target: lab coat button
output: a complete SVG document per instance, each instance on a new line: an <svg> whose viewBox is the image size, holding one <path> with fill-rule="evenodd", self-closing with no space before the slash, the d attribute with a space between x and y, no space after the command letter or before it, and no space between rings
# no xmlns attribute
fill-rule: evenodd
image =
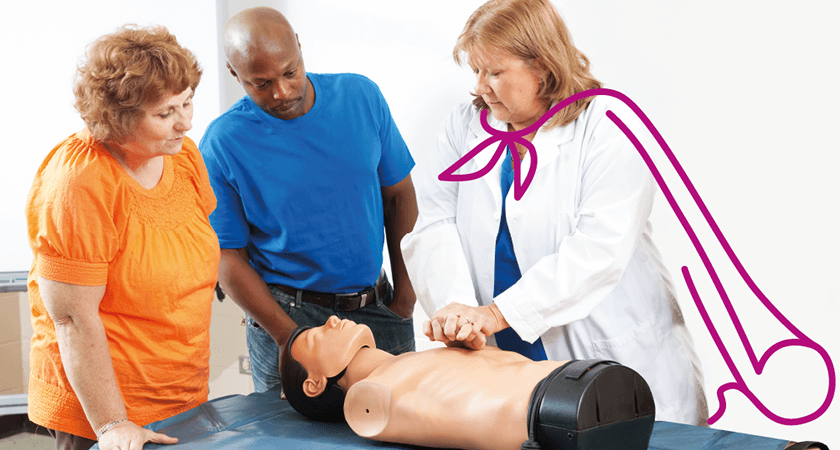
<svg viewBox="0 0 840 450"><path fill-rule="evenodd" d="M498 212L493 214L493 218L495 221L499 221L500 219L500 212L499 214Z"/></svg>

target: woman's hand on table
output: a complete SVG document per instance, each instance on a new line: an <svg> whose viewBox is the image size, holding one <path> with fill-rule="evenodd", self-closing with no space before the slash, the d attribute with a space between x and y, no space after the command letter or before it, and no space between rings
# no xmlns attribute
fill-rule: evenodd
<svg viewBox="0 0 840 450"><path fill-rule="evenodd" d="M434 314L429 321L423 323L423 332L430 340L442 342L448 346L462 347L477 350L484 348L487 337L509 326L495 304L484 306L471 306L459 303L453 302L443 308Z"/></svg>
<svg viewBox="0 0 840 450"><path fill-rule="evenodd" d="M126 421L118 424L100 436L98 443L100 450L138 450L142 449L145 443L149 442L157 444L174 444L178 442L177 438L172 437L143 428L130 421Z"/></svg>

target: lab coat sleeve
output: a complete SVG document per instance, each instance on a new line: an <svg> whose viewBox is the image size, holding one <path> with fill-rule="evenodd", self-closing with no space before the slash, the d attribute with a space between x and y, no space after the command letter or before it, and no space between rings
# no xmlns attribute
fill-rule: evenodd
<svg viewBox="0 0 840 450"><path fill-rule="evenodd" d="M423 189L417 191L419 214L414 230L401 240L402 255L419 303L430 317L438 310L451 302L457 302L473 306L478 306L476 293L455 220L458 197L458 182L439 181L438 175L461 157L460 149L464 148L470 119L475 113L471 104L465 103L450 114L438 136L436 152L421 171Z"/></svg>
<svg viewBox="0 0 840 450"><path fill-rule="evenodd" d="M631 142L605 114L605 109L592 113L585 124L585 134L580 163L579 198L572 233L561 240L555 253L543 257L525 270L521 279L508 290L496 297L494 301L507 321L523 340L532 342L548 330L584 318L610 294L621 279L639 243L651 211L656 190L656 185L645 163ZM648 149L651 139L633 112L618 102L609 102L609 108L624 121ZM514 246L527 244L517 240L514 234Z"/></svg>

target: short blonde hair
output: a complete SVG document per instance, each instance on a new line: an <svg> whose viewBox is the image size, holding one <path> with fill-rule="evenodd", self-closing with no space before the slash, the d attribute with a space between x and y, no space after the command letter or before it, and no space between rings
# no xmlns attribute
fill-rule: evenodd
<svg viewBox="0 0 840 450"><path fill-rule="evenodd" d="M200 80L202 71L193 54L179 45L175 37L163 26L140 28L133 25L127 25L120 28L117 32L100 37L88 47L85 61L78 67L74 89L75 106L94 138L101 141L119 142L129 137L144 115L144 106L156 104L168 95L181 93L189 87L195 90Z"/></svg>
<svg viewBox="0 0 840 450"><path fill-rule="evenodd" d="M478 47L496 48L530 63L538 58L548 72L537 95L550 106L570 96L585 90L597 88L603 86L590 72L589 59L573 45L569 31L553 4L548 0L490 0L475 11L469 18L454 47L453 56L458 65L462 63L461 53L469 53ZM591 101L593 97L587 97L568 106L548 120L545 125L547 129L568 124L575 120ZM489 109L480 95L474 94L473 104L480 109Z"/></svg>

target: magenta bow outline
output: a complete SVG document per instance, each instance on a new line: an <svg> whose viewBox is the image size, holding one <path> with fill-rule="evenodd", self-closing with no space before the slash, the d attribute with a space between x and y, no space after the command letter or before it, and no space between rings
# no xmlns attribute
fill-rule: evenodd
<svg viewBox="0 0 840 450"><path fill-rule="evenodd" d="M442 181L450 181L455 182L475 180L487 174L497 163L508 146L515 148L515 144L519 143L525 146L532 161L523 183L521 176L521 159L518 151L512 151L514 176L514 199L518 201L523 195L532 181L536 171L537 154L533 144L523 137L537 129L554 114L554 107L535 123L522 130L510 132L498 130L491 127L487 121L488 110L482 110L480 116L481 125L491 136L483 141L440 174L437 178ZM486 166L475 172L464 174L456 174L455 172L484 149L499 140L498 148ZM565 101L558 105L564 107L570 104Z"/></svg>
<svg viewBox="0 0 840 450"><path fill-rule="evenodd" d="M548 110L540 119L530 126L518 131L503 131L492 128L487 121L488 110L484 109L480 114L480 121L483 129L491 135L479 144L449 167L439 174L438 179L442 181L449 181L458 182L475 180L487 174L497 163L504 152L505 147L515 148L515 144L518 143L526 147L532 160L524 181L521 177L521 160L518 151L511 151L514 162L513 166L514 174L514 199L519 201L533 180L537 166L537 152L532 143L523 137L536 131L556 113L580 99L597 95L602 91L617 92L607 89L592 89L575 94L565 99ZM486 166L475 172L464 174L456 174L455 172L487 147L499 140L498 148Z"/></svg>
<svg viewBox="0 0 840 450"><path fill-rule="evenodd" d="M438 179L442 181L470 181L485 175L494 167L507 145L519 143L526 147L533 160L524 182L520 182L520 162L518 152L514 152L515 190L515 199L519 200L532 181L536 168L537 155L534 146L523 137L539 128L555 113L582 98L600 95L613 97L621 101L633 111L653 136L673 167L734 267L756 297L764 306L795 338L777 341L758 358L736 313L717 272L695 232L650 155L632 131L609 109L606 114L632 143L646 164L694 247L714 285L747 354L754 373L761 375L769 358L778 351L787 347L801 347L815 351L824 362L828 375L828 383L825 400L813 413L793 418L783 417L769 410L752 391L736 365L704 305L687 267L683 266L682 271L686 284L708 331L735 380L718 387L717 396L719 403L718 409L708 420L709 425L713 424L722 417L726 409L726 391L733 390L740 392L766 417L777 423L785 425L797 425L807 423L816 419L826 412L834 397L837 381L833 363L827 351L820 345L808 337L785 317L760 290L740 262L674 154L654 125L642 110L629 97L618 91L603 88L584 91L571 96L554 106L541 117L539 121L523 130L511 132L495 130L487 123L487 110L481 112L481 126L492 135L439 175ZM490 162L481 170L467 174L453 173L497 139L500 143Z"/></svg>

